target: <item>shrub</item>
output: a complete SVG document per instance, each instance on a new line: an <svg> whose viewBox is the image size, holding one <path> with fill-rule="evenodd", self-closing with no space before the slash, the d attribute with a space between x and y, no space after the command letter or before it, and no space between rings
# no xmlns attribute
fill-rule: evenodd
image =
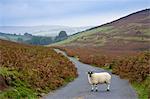
<svg viewBox="0 0 150 99"><path fill-rule="evenodd" d="M131 81L135 81L140 82L144 81L150 73L150 67L149 63L150 59L150 53L148 52L144 52L139 55L132 57L126 57L116 62L116 66L113 69L113 73L119 74L122 77L127 78Z"/></svg>

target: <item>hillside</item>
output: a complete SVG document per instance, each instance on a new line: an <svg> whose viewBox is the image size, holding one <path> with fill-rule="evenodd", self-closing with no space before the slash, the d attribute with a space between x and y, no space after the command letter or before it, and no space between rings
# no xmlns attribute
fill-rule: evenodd
<svg viewBox="0 0 150 99"><path fill-rule="evenodd" d="M50 45L61 49L65 51L66 51L69 56L73 56L77 58L82 62L89 64L109 70L118 75L122 78L128 79L136 90L139 96L139 99L148 99L148 97L150 97L150 65L149 66L150 58L150 51L149 53L150 47L150 9L146 9L146 10L139 11L119 19L109 23L100 26L94 27L85 31L77 33L74 35L63 41Z"/></svg>
<svg viewBox="0 0 150 99"><path fill-rule="evenodd" d="M77 33L78 34L73 35L69 38L68 39L58 43L55 45L63 45L68 47L72 49L73 47L71 46L75 46L75 48L85 48L88 50L93 50L93 48L99 49L99 51L97 52L101 51L104 53L115 54L121 54L133 52L137 52L145 50L147 50L150 48L149 44L150 40L150 14L150 9L146 9L146 10L139 11L114 21L100 26L94 27L85 31Z"/></svg>
<svg viewBox="0 0 150 99"><path fill-rule="evenodd" d="M75 67L71 61L70 61L65 57L61 54L56 53L53 49L40 46L34 46L11 42L10 41L0 40L0 99L21 99L25 98L33 99L43 95L43 93L48 93L48 92L57 88L73 80L77 75L77 71Z"/></svg>
<svg viewBox="0 0 150 99"><path fill-rule="evenodd" d="M55 42L53 39L55 38L53 37L39 36L37 36L30 34L26 32L25 34L24 32L24 35L13 34L5 33L0 32L0 39L11 41L16 42L28 44L37 45L45 45Z"/></svg>

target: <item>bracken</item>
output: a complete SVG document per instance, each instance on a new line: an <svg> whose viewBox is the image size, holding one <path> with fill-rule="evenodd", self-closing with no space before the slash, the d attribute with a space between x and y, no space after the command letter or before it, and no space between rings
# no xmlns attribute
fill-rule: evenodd
<svg viewBox="0 0 150 99"><path fill-rule="evenodd" d="M61 54L57 54L52 48L48 48L40 46L33 46L29 45L21 44L16 43L2 40L0 40L0 69L2 72L0 72L0 76L3 76L5 79L6 84L10 87L14 88L15 90L19 90L21 89L17 87L25 86L24 87L32 90L32 91L37 94L35 96L41 93L46 92L46 93L51 90L53 90L65 84L67 83L65 82L72 81L67 79L70 78L75 78L77 75L77 70L73 64L72 62L71 62L65 57ZM19 97L26 97L29 95L23 95ZM3 96L7 97L8 93L6 96L6 94ZM15 98L13 97L9 96L9 98ZM5 74L3 71L5 70ZM6 90L8 89L7 87Z"/></svg>

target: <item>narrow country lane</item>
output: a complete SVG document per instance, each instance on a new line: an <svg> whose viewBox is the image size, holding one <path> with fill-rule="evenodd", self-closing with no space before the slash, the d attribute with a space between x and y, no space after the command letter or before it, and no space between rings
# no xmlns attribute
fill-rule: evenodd
<svg viewBox="0 0 150 99"><path fill-rule="evenodd" d="M106 85L99 85L98 88L98 92L91 92L91 87L88 82L87 77L87 71L91 70L93 71L100 72L105 71L105 70L95 67L93 67L89 65L82 63L75 59L76 58L69 57L63 52L59 50L55 50L58 52L62 53L72 61L75 65L77 67L79 76L74 81L59 89L53 92L50 92L46 97L45 95L44 99L137 99L137 95L133 89L131 87L127 80L121 79L117 76L112 74L112 81L111 85L110 90L108 93L106 90Z"/></svg>

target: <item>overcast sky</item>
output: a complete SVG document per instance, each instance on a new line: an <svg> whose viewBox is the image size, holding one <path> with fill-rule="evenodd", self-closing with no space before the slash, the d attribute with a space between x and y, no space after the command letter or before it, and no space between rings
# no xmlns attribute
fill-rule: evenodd
<svg viewBox="0 0 150 99"><path fill-rule="evenodd" d="M74 26L94 26L109 22L113 20L129 14L143 9L150 8L150 4L149 0L0 0L0 26L25 26L46 25L53 25Z"/></svg>

